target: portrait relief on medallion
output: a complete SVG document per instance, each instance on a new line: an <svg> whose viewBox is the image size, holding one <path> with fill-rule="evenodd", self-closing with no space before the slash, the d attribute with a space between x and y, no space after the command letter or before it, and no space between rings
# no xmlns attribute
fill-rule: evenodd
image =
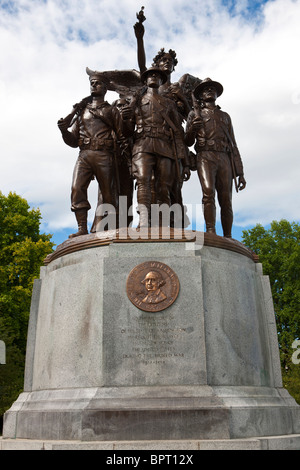
<svg viewBox="0 0 300 470"><path fill-rule="evenodd" d="M168 266L163 263L155 261L147 261L136 266L129 274L127 281L127 295L131 302L137 307L142 310L150 312L156 312L164 310L172 304L177 298L179 291L179 281L175 272Z"/></svg>

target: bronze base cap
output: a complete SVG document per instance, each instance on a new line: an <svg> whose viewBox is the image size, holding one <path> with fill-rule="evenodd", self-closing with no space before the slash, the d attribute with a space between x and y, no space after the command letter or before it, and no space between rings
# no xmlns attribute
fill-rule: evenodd
<svg viewBox="0 0 300 470"><path fill-rule="evenodd" d="M55 251L47 256L44 261L44 265L47 265L55 259L74 252L104 245L105 246L114 243L156 243L167 242L171 243L184 242L188 243L202 241L203 245L227 250L239 253L252 259L255 263L259 262L259 257L242 243L232 238L227 238L211 233L195 232L197 231L166 228L155 229L154 235L152 229L143 228L136 234L140 234L140 238L133 239L126 228L121 229L100 232L92 233L64 241L62 244L58 245Z"/></svg>

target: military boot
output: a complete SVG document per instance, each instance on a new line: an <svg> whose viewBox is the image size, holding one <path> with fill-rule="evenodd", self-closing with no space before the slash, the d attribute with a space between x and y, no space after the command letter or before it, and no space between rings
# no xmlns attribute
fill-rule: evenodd
<svg viewBox="0 0 300 470"><path fill-rule="evenodd" d="M85 209L81 209L77 211L76 210L75 214L78 226L78 232L77 232L73 234L69 235L69 238L73 238L79 236L88 234L87 225L87 210Z"/></svg>
<svg viewBox="0 0 300 470"><path fill-rule="evenodd" d="M216 220L216 212L215 205L213 204L204 204L204 216L206 228L206 232L209 233L216 234L215 226Z"/></svg>

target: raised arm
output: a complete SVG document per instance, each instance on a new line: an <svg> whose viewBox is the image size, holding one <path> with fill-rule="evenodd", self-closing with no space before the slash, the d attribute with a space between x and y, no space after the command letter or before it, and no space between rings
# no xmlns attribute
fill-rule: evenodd
<svg viewBox="0 0 300 470"><path fill-rule="evenodd" d="M138 63L141 75L146 69L146 59L144 45L143 39L145 30L143 24L143 23L146 19L143 13L143 6L142 9L137 16L138 20L139 18L139 22L135 23L134 27L135 35L137 39L137 55Z"/></svg>

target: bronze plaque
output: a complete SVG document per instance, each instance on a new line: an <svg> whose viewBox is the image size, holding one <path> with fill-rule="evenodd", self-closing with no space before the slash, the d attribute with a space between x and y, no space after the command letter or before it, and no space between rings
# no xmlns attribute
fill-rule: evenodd
<svg viewBox="0 0 300 470"><path fill-rule="evenodd" d="M179 281L177 275L170 267L163 263L155 261L147 261L136 266L130 273L127 280L127 293L128 297L133 304L140 309L149 312L156 312L164 310L172 304L177 298L179 291Z"/></svg>

